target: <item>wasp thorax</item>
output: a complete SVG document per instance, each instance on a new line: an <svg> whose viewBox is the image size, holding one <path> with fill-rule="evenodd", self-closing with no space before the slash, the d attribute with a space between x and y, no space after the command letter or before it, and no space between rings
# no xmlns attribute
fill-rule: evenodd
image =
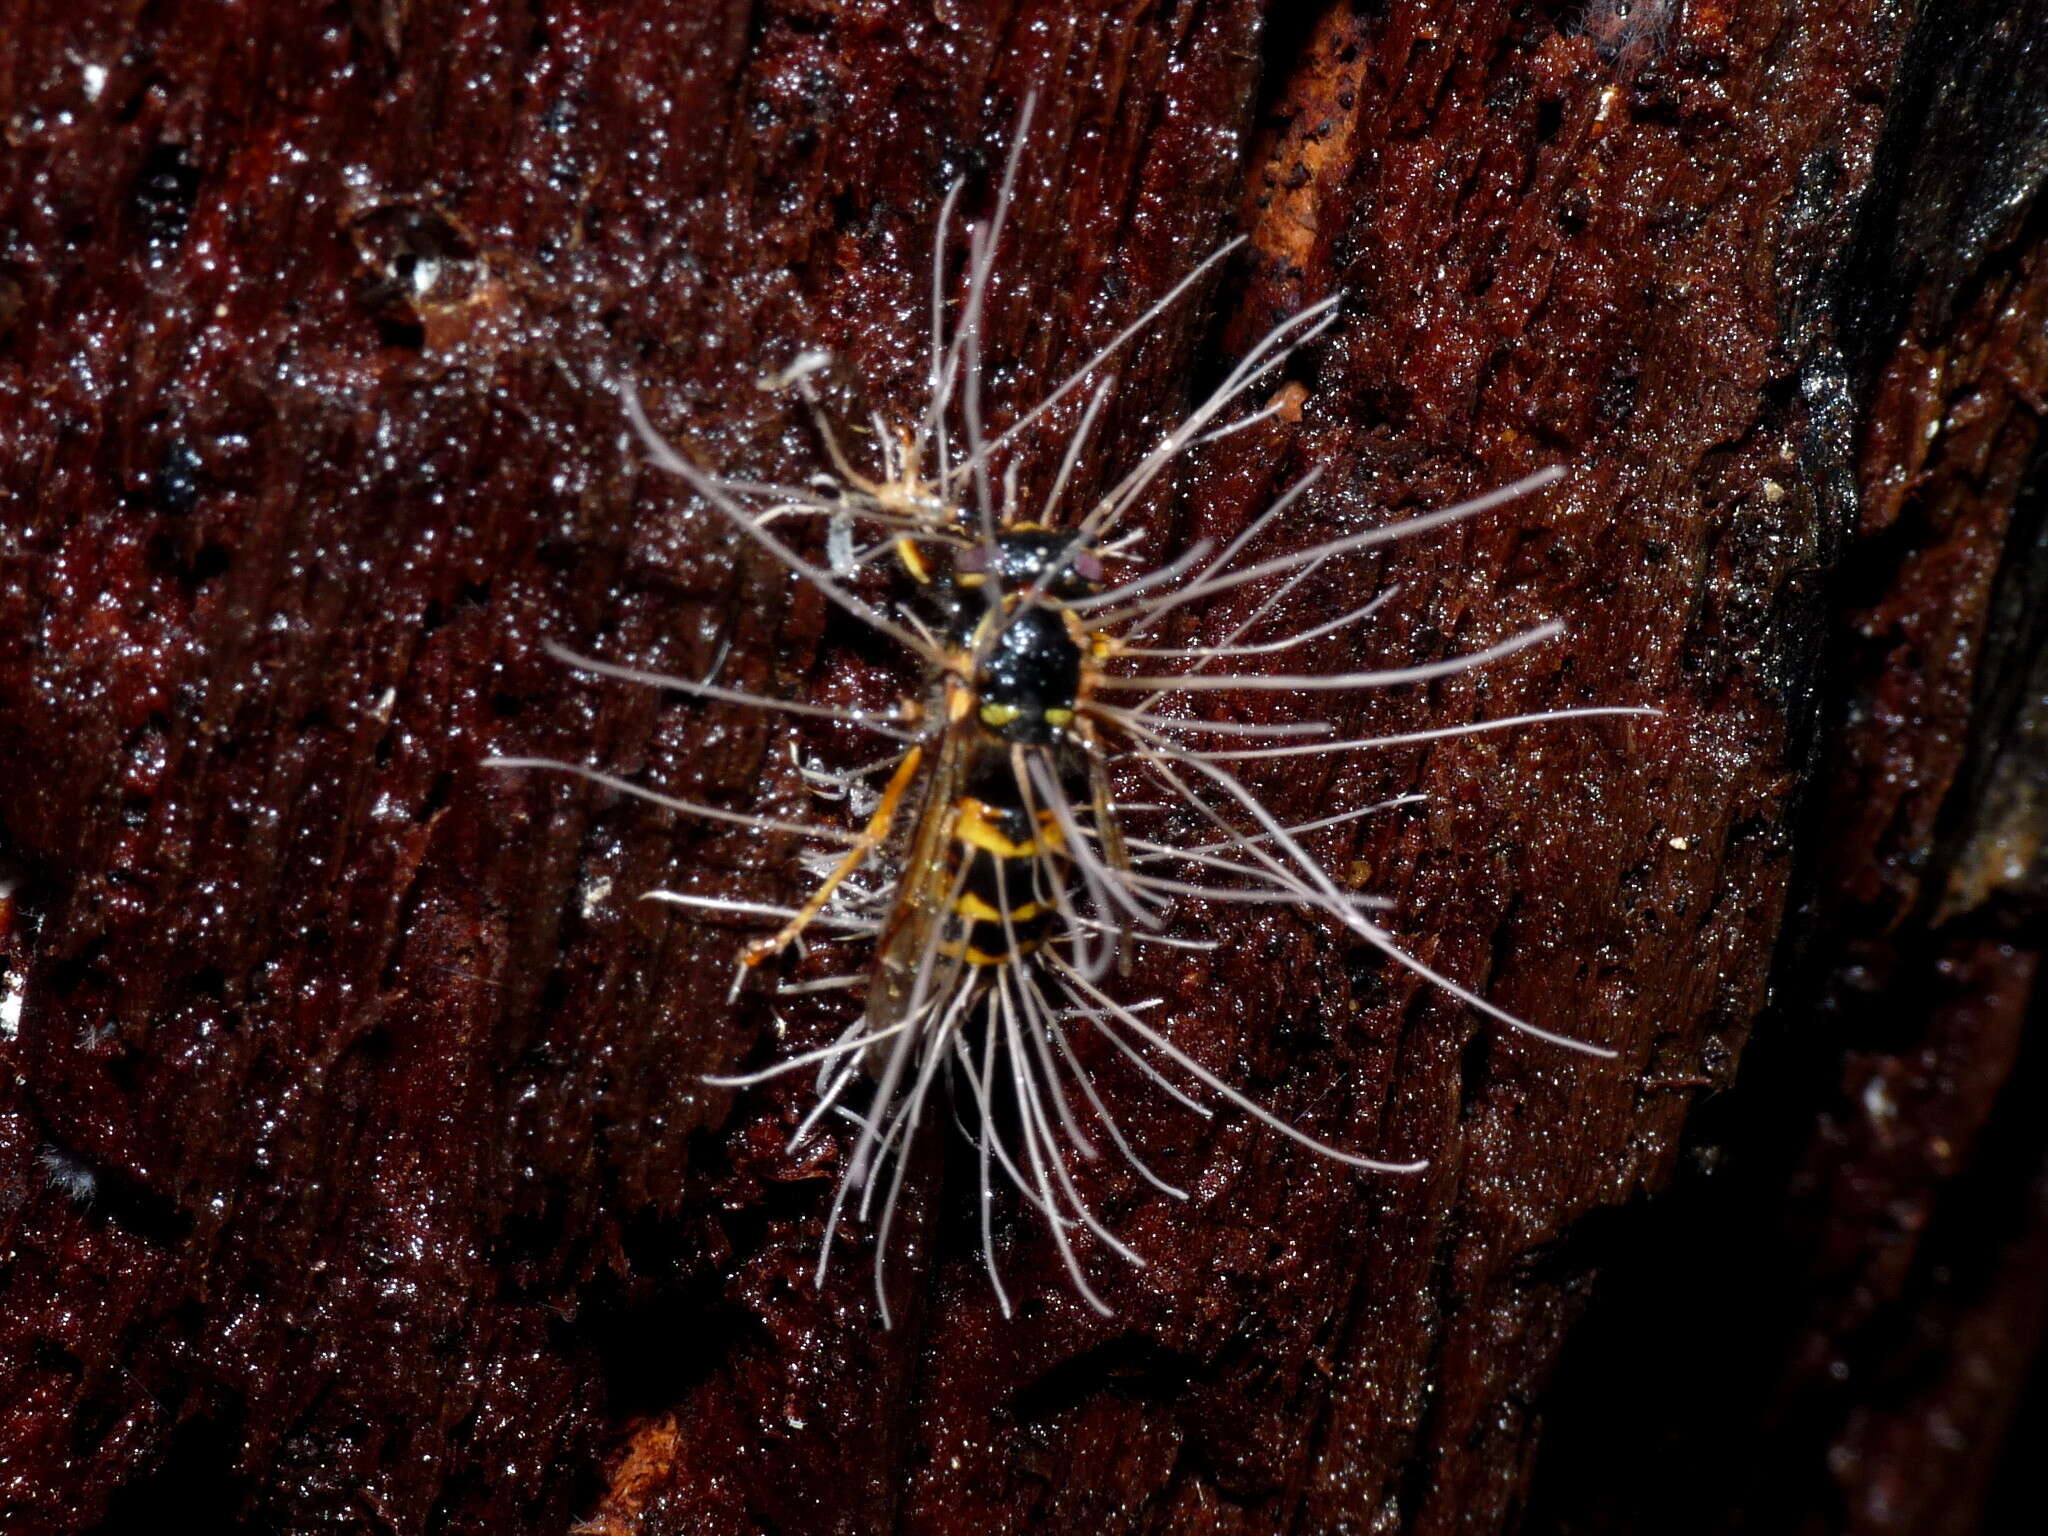
<svg viewBox="0 0 2048 1536"><path fill-rule="evenodd" d="M1065 615L1055 608L1023 602L1001 623L974 681L980 723L1007 741L1040 746L1057 740L1073 721L1081 680L1082 652L1069 632Z"/></svg>

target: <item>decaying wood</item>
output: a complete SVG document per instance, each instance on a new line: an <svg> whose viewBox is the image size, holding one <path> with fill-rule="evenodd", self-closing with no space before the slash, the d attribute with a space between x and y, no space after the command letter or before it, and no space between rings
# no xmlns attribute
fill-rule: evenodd
<svg viewBox="0 0 2048 1536"><path fill-rule="evenodd" d="M1894 86L1879 166L1820 324L1839 344L1855 422L1857 507L1830 577L1831 642L1821 677L1821 760L1802 820L1809 871L1777 991L1735 1092L1703 1109L1692 1170L1612 1272L1560 1392L1536 1524L1607 1530L1841 1529L1868 1532L1974 1532L2048 1317L2048 1144L2041 1135L2037 979L2043 944L2043 591L2048 575L2040 502L2048 286L2041 191L2048 162L2048 63L2039 8L1984 6L1925 18ZM2011 1448L2000 1530L2037 1524L2038 1416ZM1692 1320L1646 1352L1639 1331L1679 1315Z"/></svg>
<svg viewBox="0 0 2048 1536"><path fill-rule="evenodd" d="M13 868L0 1058L0 1523L28 1533L155 1528L172 1508L215 1529L452 1532L1448 1531L1972 1528L2041 1339L2048 1232L2031 1021L2044 883L2040 451L2047 350L2048 11L1838 3L977 5L965 0L590 5L104 6L4 0L0 35L0 849ZM1561 489L1333 574L1310 601L1320 617L1399 585L1355 660L1435 659L1558 615L1568 636L1480 676L1340 703L1359 733L1587 703L1652 703L1663 715L1477 738L1257 779L1291 818L1422 790L1427 806L1365 825L1349 860L1419 956L1507 1008L1620 1052L1598 1064L1504 1032L1300 913L1192 913L1225 947L1140 967L1188 1049L1322 1137L1431 1163L1408 1181L1343 1171L1228 1114L1202 1124L1132 1088L1112 1100L1136 1140L1195 1196L1181 1207L1106 1167L1086 1187L1150 1266L1095 1265L1116 1316L1082 1307L1037 1225L1010 1212L1001 1252L1020 1315L1001 1318L973 1250L971 1180L945 1133L921 1149L885 1333L857 1232L817 1293L808 1279L841 1146L782 1151L804 1087L714 1093L700 1075L762 1058L778 1026L759 996L725 1002L735 929L637 897L661 884L786 901L802 884L788 848L479 760L498 751L573 757L700 800L802 806L782 728L753 714L570 675L542 641L780 694L887 699L902 673L639 457L622 426L622 380L701 463L800 480L818 443L754 378L815 345L885 414L917 402L930 232L954 176L980 214L1023 100L1038 104L989 320L994 411L1021 409L1236 230L1250 249L1125 358L1091 478L1105 484L1272 321L1341 288L1343 322L1290 368L1297 407L1193 457L1142 519L1160 549L1234 531L1308 467L1325 476L1283 538L1299 546L1563 463ZM778 1010L796 1040L830 1027L825 1005Z"/></svg>

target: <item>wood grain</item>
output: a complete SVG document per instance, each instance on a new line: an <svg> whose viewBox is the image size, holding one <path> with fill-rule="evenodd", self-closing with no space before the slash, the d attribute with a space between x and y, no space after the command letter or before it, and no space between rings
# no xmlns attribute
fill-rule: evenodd
<svg viewBox="0 0 2048 1536"><path fill-rule="evenodd" d="M1972 1528L2041 1338L2040 1132L2003 1132L2029 1082L2039 919L2042 268L2043 8L1737 0L1608 4L933 1L0 4L0 849L14 873L3 942L21 1013L0 1044L0 1524L34 1534L155 1528L170 1508L219 1531L758 1533L1455 1531ZM884 1333L857 1232L816 1292L808 1279L842 1146L783 1153L801 1084L732 1095L699 1082L776 1047L766 1000L725 1001L735 928L638 898L661 884L785 901L804 884L791 849L551 778L482 769L490 753L556 754L735 808L805 808L780 724L566 671L542 642L795 697L886 699L911 675L637 454L617 394L630 381L682 449L729 472L802 478L817 440L755 377L814 345L837 355L839 398L900 417L918 406L931 230L954 176L981 214L1026 96L1038 102L989 318L992 411L1020 411L1234 232L1251 245L1129 352L1086 480L1105 485L1275 319L1341 290L1341 324L1289 366L1300 407L1193 457L1139 518L1159 554L1236 530L1309 467L1324 477L1278 539L1296 548L1564 464L1559 489L1329 574L1302 603L1317 618L1400 587L1370 631L1318 649L1317 669L1439 658L1558 616L1565 638L1482 674L1336 704L1360 733L1589 703L1654 704L1658 719L1537 728L1253 777L1290 817L1428 794L1328 852L1384 896L1415 955L1507 1008L1620 1053L1599 1064L1504 1031L1306 915L1188 911L1223 947L1150 962L1136 979L1189 1050L1319 1136L1431 1164L1409 1181L1355 1175L1226 1114L1204 1123L1112 1080L1113 1107L1186 1205L1103 1167L1084 1186L1149 1267L1093 1266L1117 1315L1081 1306L1029 1212L1005 1211L1001 1256L1021 1313L1000 1317L973 1248L972 1170L943 1128L921 1147ZM1920 1327L1921 1396L1829 1375L1841 1343ZM1984 1259L1968 1294L1922 1283L1932 1250ZM780 1010L793 1044L835 1027L824 1003ZM1293 716L1325 700L1228 701Z"/></svg>

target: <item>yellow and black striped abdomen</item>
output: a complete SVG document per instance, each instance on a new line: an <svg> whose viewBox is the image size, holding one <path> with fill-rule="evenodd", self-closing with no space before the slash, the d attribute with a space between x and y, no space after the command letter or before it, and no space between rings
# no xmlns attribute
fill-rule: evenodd
<svg viewBox="0 0 2048 1536"><path fill-rule="evenodd" d="M1023 807L1000 805L971 795L960 797L953 829L953 854L963 871L954 905L960 936L946 949L976 967L1000 965L1036 950L1059 918L1055 903L1059 883L1065 880L1065 851L1062 833L1051 811L1040 810L1035 818Z"/></svg>

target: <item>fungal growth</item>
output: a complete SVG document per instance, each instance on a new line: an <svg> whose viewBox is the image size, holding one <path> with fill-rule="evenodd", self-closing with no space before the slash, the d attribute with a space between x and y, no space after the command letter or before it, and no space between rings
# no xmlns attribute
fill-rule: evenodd
<svg viewBox="0 0 2048 1536"><path fill-rule="evenodd" d="M1679 15L1679 0L1589 0L1577 18L1576 30L1591 40L1598 53L1611 67L1617 80L1627 83L1639 74L1666 51Z"/></svg>
<svg viewBox="0 0 2048 1536"><path fill-rule="evenodd" d="M1407 954L1374 919L1384 904L1333 879L1303 842L1307 834L1388 809L1382 805L1287 825L1238 776L1239 762L1344 753L1566 718L1650 713L1629 707L1564 710L1372 739L1342 739L1326 721L1253 724L1204 715L1207 695L1374 689L1470 671L1554 637L1554 622L1446 661L1334 675L1263 670L1313 640L1364 624L1390 593L1313 627L1288 629L1289 598L1338 560L1536 493L1561 477L1550 467L1461 505L1289 552L1269 543L1318 478L1307 474L1219 549L1203 542L1148 570L1128 554L1131 512L1189 450L1269 414L1244 402L1338 318L1334 294L1275 326L1183 420L1140 453L1090 441L1113 387L1104 365L1196 286L1238 242L1219 249L1036 404L996 431L983 427L981 331L985 303L1027 138L1028 106L986 221L967 228L962 288L948 283L963 183L951 187L937 221L931 274L928 400L914 423L869 422L866 464L850 449L813 384L826 359L809 353L774 381L813 413L826 468L807 486L766 485L698 467L660 435L629 388L625 410L649 457L841 610L904 648L927 678L922 691L877 714L762 696L555 650L581 670L843 726L875 737L881 758L851 772L809 771L813 785L865 812L859 826L797 823L677 800L586 765L529 758L492 759L498 768L567 770L681 813L800 839L822 851L814 893L796 910L680 892L650 892L661 900L779 923L742 952L741 980L811 939L854 948L840 975L782 983L783 992L841 988L863 994L860 1011L832 1043L712 1082L740 1089L789 1072L814 1071L817 1097L790 1140L794 1151L830 1116L855 1128L832 1199L817 1270L821 1283L837 1230L849 1216L874 1225L874 1287L885 1325L890 1315L885 1267L912 1146L943 1087L974 1144L983 1261L1002 1308L1010 1310L993 1239L997 1193L1005 1184L1044 1223L1079 1296L1106 1313L1084 1263L1081 1234L1133 1264L1144 1263L1091 1209L1072 1171L1107 1148L1163 1194L1186 1195L1148 1165L1112 1114L1076 1042L1085 1031L1107 1044L1108 1056L1197 1114L1223 1103L1328 1158L1382 1176L1417 1172L1424 1164L1324 1143L1247 1097L1178 1045L1154 1002L1127 1000L1118 982L1137 946L1214 947L1173 931L1183 901L1289 905L1321 914L1474 1009L1561 1049L1603 1058L1612 1052L1513 1016ZM1156 637L1167 616L1243 587L1254 589L1253 611L1215 644L1176 646ZM1021 446L1055 404L1085 389L1085 403L1047 484L1027 484ZM1084 454L1129 468L1083 506L1068 504Z"/></svg>

